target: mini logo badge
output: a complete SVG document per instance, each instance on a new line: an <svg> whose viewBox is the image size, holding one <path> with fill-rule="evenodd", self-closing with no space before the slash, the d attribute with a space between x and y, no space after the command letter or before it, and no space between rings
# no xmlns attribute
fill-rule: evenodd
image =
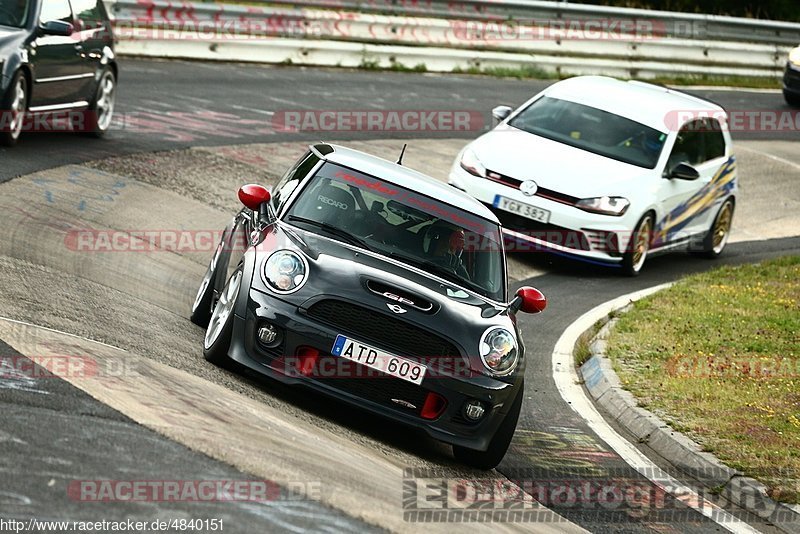
<svg viewBox="0 0 800 534"><path fill-rule="evenodd" d="M538 186L535 181L531 180L527 180L520 184L520 189L523 194L527 196L531 196L535 195L538 190Z"/></svg>
<svg viewBox="0 0 800 534"><path fill-rule="evenodd" d="M398 305L389 303L386 303L387 307L393 312L397 314L402 314L407 312L407 310Z"/></svg>

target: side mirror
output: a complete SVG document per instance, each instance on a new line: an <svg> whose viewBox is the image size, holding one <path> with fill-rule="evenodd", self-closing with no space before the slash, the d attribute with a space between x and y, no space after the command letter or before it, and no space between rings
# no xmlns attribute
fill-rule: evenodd
<svg viewBox="0 0 800 534"><path fill-rule="evenodd" d="M513 110L510 106L501 105L492 109L492 116L498 123L504 120L510 115Z"/></svg>
<svg viewBox="0 0 800 534"><path fill-rule="evenodd" d="M238 197L242 204L253 211L260 212L261 206L268 202L271 197L269 190L260 185L254 184L248 184L241 187L238 191Z"/></svg>
<svg viewBox="0 0 800 534"><path fill-rule="evenodd" d="M74 32L74 27L72 24L58 20L51 20L40 24L39 29L43 35L66 36L66 37L71 36Z"/></svg>
<svg viewBox="0 0 800 534"><path fill-rule="evenodd" d="M520 310L526 313L540 313L547 307L547 300L541 291L532 287L526 286L519 289L516 293L515 297L508 306L513 313Z"/></svg>
<svg viewBox="0 0 800 534"><path fill-rule="evenodd" d="M686 163L679 163L670 170L667 176L669 179L673 178L692 181L693 180L697 180L700 176L697 170L690 165Z"/></svg>

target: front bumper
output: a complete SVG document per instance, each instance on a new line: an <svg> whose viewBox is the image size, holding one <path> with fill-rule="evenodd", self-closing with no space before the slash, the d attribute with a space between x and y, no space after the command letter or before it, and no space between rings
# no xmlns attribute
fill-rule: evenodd
<svg viewBox="0 0 800 534"><path fill-rule="evenodd" d="M442 373L428 373L420 386L387 375L374 376L379 373L366 368L344 359L346 371L342 373L342 358L333 356L330 352L337 334L354 335L321 323L296 306L255 289L249 289L244 317L235 314L231 347L229 355L232 359L248 368L286 384L304 386L368 411L379 414L393 421L421 429L437 440L478 450L485 450L511 405L521 383L520 374L510 383L472 372L469 376L447 376ZM282 343L278 347L267 349L257 341L257 330L265 321L280 328L284 334ZM420 402L428 392L436 393L446 400L444 411L434 419L424 419L420 414ZM320 357L317 376L305 376L297 370L298 356L308 347L318 350ZM463 415L463 406L468 399L479 399L487 408L485 415L476 423L469 422ZM373 340L361 339L365 343L376 344Z"/></svg>
<svg viewBox="0 0 800 534"><path fill-rule="evenodd" d="M483 203L496 214L503 226L507 252L548 252L602 265L621 265L623 253L629 244L633 228L637 221L630 210L621 217L593 214L564 203L539 196L525 196L520 190L493 180L475 176L465 171L456 161L452 166L449 176L449 184L464 191ZM550 217L547 224L538 223L504 211L494 206L496 195L502 196L549 211Z"/></svg>
<svg viewBox="0 0 800 534"><path fill-rule="evenodd" d="M791 63L787 63L783 79L783 90L800 98L800 67L794 67Z"/></svg>

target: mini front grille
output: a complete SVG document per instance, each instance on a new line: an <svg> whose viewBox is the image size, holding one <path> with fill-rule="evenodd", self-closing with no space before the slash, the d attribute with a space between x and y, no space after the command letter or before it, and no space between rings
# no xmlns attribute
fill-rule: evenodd
<svg viewBox="0 0 800 534"><path fill-rule="evenodd" d="M314 319L332 326L342 333L351 335L360 341L373 344L378 347L401 356L410 357L430 364L431 368L440 369L445 373L463 370L463 358L454 344L439 336L405 321L359 305L336 299L324 299L313 304L307 309L307 314Z"/></svg>
<svg viewBox="0 0 800 534"><path fill-rule="evenodd" d="M329 386L379 404L412 414L419 415L429 390L409 382L391 376L376 370L370 369L349 360L345 363L352 364L342 367L348 370L343 376L326 376L330 373L316 379ZM319 364L319 369L336 369L338 358L331 355L321 356Z"/></svg>

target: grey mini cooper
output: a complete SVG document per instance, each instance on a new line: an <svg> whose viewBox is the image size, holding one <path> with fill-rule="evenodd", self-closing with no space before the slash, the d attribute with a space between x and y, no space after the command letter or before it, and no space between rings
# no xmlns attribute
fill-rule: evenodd
<svg viewBox="0 0 800 534"><path fill-rule="evenodd" d="M398 423L422 429L432 437L452 445L457 460L479 468L492 468L502 460L514 433L524 394L525 350L515 316L517 312L539 313L547 303L540 291L524 286L509 300L501 227L494 213L464 193L406 167L350 149L322 143L312 146L286 173L271 193L260 185L244 185L237 194L245 207L229 223L207 270L193 306L192 321L205 327L204 356L213 364L236 367L233 362L285 383L308 387Z"/></svg>

